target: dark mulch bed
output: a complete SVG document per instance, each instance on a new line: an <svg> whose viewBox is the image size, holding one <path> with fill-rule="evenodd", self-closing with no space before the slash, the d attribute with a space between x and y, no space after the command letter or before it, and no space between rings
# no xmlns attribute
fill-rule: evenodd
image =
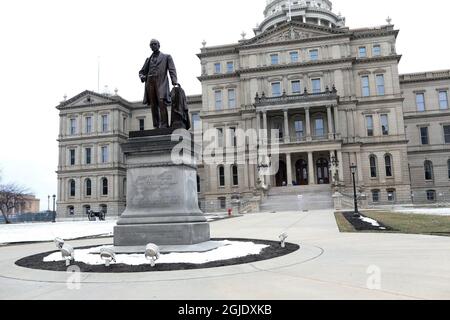
<svg viewBox="0 0 450 320"><path fill-rule="evenodd" d="M235 241L252 242L256 244L262 244L271 246L262 251L260 255L251 255L244 257L220 261L211 262L199 265L182 263L172 264L157 264L154 268L149 265L131 266L122 264L112 265L108 268L103 265L95 266L77 262L71 264L78 266L83 273L129 273L144 272L173 271L214 268L228 266L243 264L272 259L290 254L300 249L299 245L287 243L285 248L281 248L280 243L272 241L245 239L211 239L214 241L221 241L226 240ZM64 261L56 262L43 262L44 257L59 251L52 251L31 256L18 260L15 264L21 267L39 270L67 272L67 268ZM87 249L93 246L81 247L75 249Z"/></svg>
<svg viewBox="0 0 450 320"><path fill-rule="evenodd" d="M378 221L377 222L379 223L380 227L373 226L373 225L367 222L365 222L360 219L356 217L354 217L354 212L344 212L343 215L350 224L358 231L384 231L382 232L391 231L396 231L396 230ZM366 217L367 216L361 215L362 217ZM381 228L385 228L386 229L381 229Z"/></svg>

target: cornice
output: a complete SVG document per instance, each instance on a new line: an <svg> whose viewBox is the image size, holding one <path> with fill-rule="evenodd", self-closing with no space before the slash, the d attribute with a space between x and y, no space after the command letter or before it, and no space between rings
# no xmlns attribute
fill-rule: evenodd
<svg viewBox="0 0 450 320"><path fill-rule="evenodd" d="M399 63L403 55L399 55L395 54L394 55L382 56L377 57L361 58L355 58L354 61L355 64L359 64L375 62L381 62L386 61L395 60Z"/></svg>

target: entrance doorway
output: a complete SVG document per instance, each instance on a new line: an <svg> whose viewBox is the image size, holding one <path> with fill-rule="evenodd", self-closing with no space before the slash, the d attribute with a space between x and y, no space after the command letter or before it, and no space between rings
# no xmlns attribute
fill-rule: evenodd
<svg viewBox="0 0 450 320"><path fill-rule="evenodd" d="M328 184L330 183L329 174L329 165L328 160L327 160L323 158L319 158L316 163L317 173L317 183L320 184Z"/></svg>
<svg viewBox="0 0 450 320"><path fill-rule="evenodd" d="M302 159L301 159L297 161L295 165L296 169L296 180L298 185L308 185L308 165L306 161Z"/></svg>
<svg viewBox="0 0 450 320"><path fill-rule="evenodd" d="M288 184L287 177L287 169L286 164L285 162L280 160L279 163L279 169L275 177L276 181L276 185L277 187L281 187L286 185Z"/></svg>

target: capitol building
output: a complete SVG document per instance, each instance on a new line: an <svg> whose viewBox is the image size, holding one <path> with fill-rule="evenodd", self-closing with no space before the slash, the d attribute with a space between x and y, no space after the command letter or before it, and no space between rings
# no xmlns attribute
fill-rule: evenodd
<svg viewBox="0 0 450 320"><path fill-rule="evenodd" d="M388 18L387 25L355 29L346 26L345 18L333 12L331 0L296 1L269 0L264 11L264 20L255 28L253 37L240 39L233 44L209 47L205 43L198 54L201 72L198 78L202 86L202 95L187 96L194 137L201 139L205 132L214 133L215 153L223 154L227 160L236 159L238 153L244 161L215 163L206 156L199 163L197 189L201 206L205 210L227 210L237 199L242 203L264 201L278 194L313 192L322 193L341 206L347 203L353 191L352 166L362 203L367 206L416 203L431 203L450 200L450 113L448 97L450 85L450 70L434 71L410 74L398 74L401 55L396 48L396 40L399 33ZM130 102L115 94L102 94L86 91L57 105L60 115L57 216L84 215L88 210L105 211L110 215L119 215L125 210L127 185L125 157L120 145L126 141L130 131L151 130L152 122L150 108L139 102ZM237 144L236 132L249 130L257 131L257 147L277 145L278 170L270 175L262 175L263 163L253 161L248 144Z"/></svg>

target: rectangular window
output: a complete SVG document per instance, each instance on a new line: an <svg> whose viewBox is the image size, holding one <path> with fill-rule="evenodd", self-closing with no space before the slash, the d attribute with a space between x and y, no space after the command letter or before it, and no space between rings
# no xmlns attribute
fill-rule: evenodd
<svg viewBox="0 0 450 320"><path fill-rule="evenodd" d="M223 148L224 144L224 142L223 129L221 128L217 128L217 147L219 148Z"/></svg>
<svg viewBox="0 0 450 320"><path fill-rule="evenodd" d="M101 149L101 159L102 163L107 163L109 161L109 157L108 146L102 146Z"/></svg>
<svg viewBox="0 0 450 320"><path fill-rule="evenodd" d="M196 131L201 130L201 121L199 113L196 113L192 114L192 126L195 132Z"/></svg>
<svg viewBox="0 0 450 320"><path fill-rule="evenodd" d="M228 89L228 107L231 109L236 108L236 93L235 89Z"/></svg>
<svg viewBox="0 0 450 320"><path fill-rule="evenodd" d="M425 100L424 93L417 93L416 96L416 101L417 111L421 112L425 111Z"/></svg>
<svg viewBox="0 0 450 320"><path fill-rule="evenodd" d="M315 136L318 137L323 137L324 135L324 122L322 118L319 118L315 120Z"/></svg>
<svg viewBox="0 0 450 320"><path fill-rule="evenodd" d="M221 64L219 63L215 63L214 66L214 73L217 74L221 73Z"/></svg>
<svg viewBox="0 0 450 320"><path fill-rule="evenodd" d="M385 88L384 75L376 75L377 93L380 97L381 96L385 95Z"/></svg>
<svg viewBox="0 0 450 320"><path fill-rule="evenodd" d="M375 204L376 203L380 201L380 191L378 190L373 190L372 193L372 200Z"/></svg>
<svg viewBox="0 0 450 320"><path fill-rule="evenodd" d="M440 91L439 94L439 105L441 110L443 110L448 109L448 95L447 91Z"/></svg>
<svg viewBox="0 0 450 320"><path fill-rule="evenodd" d="M312 61L317 61L319 57L318 54L318 50L316 49L311 50L309 52L311 62Z"/></svg>
<svg viewBox="0 0 450 320"><path fill-rule="evenodd" d="M279 82L275 82L271 84L272 92L272 96L274 97L278 97L282 95L281 92L281 83Z"/></svg>
<svg viewBox="0 0 450 320"><path fill-rule="evenodd" d="M70 149L69 154L70 152L70 165L73 166L76 164L76 151L74 149Z"/></svg>
<svg viewBox="0 0 450 320"><path fill-rule="evenodd" d="M292 94L300 94L301 92L301 84L299 80L296 80L291 82Z"/></svg>
<svg viewBox="0 0 450 320"><path fill-rule="evenodd" d="M429 143L428 127L421 127L420 129L421 141L422 145L428 145Z"/></svg>
<svg viewBox="0 0 450 320"><path fill-rule="evenodd" d="M290 54L290 59L291 63L297 63L299 60L299 55L297 51L292 52L288 53Z"/></svg>
<svg viewBox="0 0 450 320"><path fill-rule="evenodd" d="M89 148L86 148L85 151L85 161L86 165L90 165L91 163L91 150L93 149Z"/></svg>
<svg viewBox="0 0 450 320"><path fill-rule="evenodd" d="M77 134L76 129L76 119L70 119L70 135L75 135Z"/></svg>
<svg viewBox="0 0 450 320"><path fill-rule="evenodd" d="M312 90L313 94L321 93L322 92L321 85L321 79L314 79L310 80L312 81Z"/></svg>
<svg viewBox="0 0 450 320"><path fill-rule="evenodd" d="M127 122L127 118L123 118L123 124L122 129L123 127L123 132L126 132L127 128L127 124L126 126Z"/></svg>
<svg viewBox="0 0 450 320"><path fill-rule="evenodd" d="M443 125L444 135L444 140L446 144L450 144L450 125L445 125L444 127Z"/></svg>
<svg viewBox="0 0 450 320"><path fill-rule="evenodd" d="M233 165L232 168L233 182L233 186L238 186L239 184L238 167L237 165Z"/></svg>
<svg viewBox="0 0 450 320"><path fill-rule="evenodd" d="M226 209L226 198L222 197L221 197L219 198L218 198L220 206L220 209Z"/></svg>
<svg viewBox="0 0 450 320"><path fill-rule="evenodd" d="M87 117L85 118L86 130L86 134L91 134L92 132L92 117Z"/></svg>
<svg viewBox="0 0 450 320"><path fill-rule="evenodd" d="M145 129L145 119L139 119L139 131L144 131Z"/></svg>
<svg viewBox="0 0 450 320"><path fill-rule="evenodd" d="M296 120L294 124L295 128L295 130L297 141L299 141L303 139L304 134L303 121L300 120Z"/></svg>
<svg viewBox="0 0 450 320"><path fill-rule="evenodd" d="M361 77L362 95L363 97L367 97L370 96L370 92L369 77L367 76L363 76Z"/></svg>
<svg viewBox="0 0 450 320"><path fill-rule="evenodd" d="M385 136L389 135L389 128L388 115L384 114L380 116L381 124L382 134Z"/></svg>
<svg viewBox="0 0 450 320"><path fill-rule="evenodd" d="M215 93L215 109L217 110L221 110L222 108L222 91L220 90L216 90Z"/></svg>
<svg viewBox="0 0 450 320"><path fill-rule="evenodd" d="M396 197L396 191L394 190L387 190L388 201L393 202L395 201Z"/></svg>
<svg viewBox="0 0 450 320"><path fill-rule="evenodd" d="M359 56L360 58L364 58L368 56L367 55L366 47L359 47Z"/></svg>
<svg viewBox="0 0 450 320"><path fill-rule="evenodd" d="M429 190L425 193L427 193L427 200L430 201L436 201L436 191L432 190Z"/></svg>
<svg viewBox="0 0 450 320"><path fill-rule="evenodd" d="M381 46L379 45L374 45L373 48L372 52L374 57L381 56Z"/></svg>
<svg viewBox="0 0 450 320"><path fill-rule="evenodd" d="M109 131L109 119L108 115L102 115L102 132L104 133Z"/></svg>
<svg viewBox="0 0 450 320"><path fill-rule="evenodd" d="M236 129L235 127L231 127L229 128L230 132L230 144L232 147L236 147L237 145Z"/></svg>
<svg viewBox="0 0 450 320"><path fill-rule="evenodd" d="M227 73L233 73L234 71L234 63L232 62L227 62Z"/></svg>
<svg viewBox="0 0 450 320"><path fill-rule="evenodd" d="M279 64L279 58L278 54L271 54L270 57L271 65L275 65Z"/></svg>
<svg viewBox="0 0 450 320"><path fill-rule="evenodd" d="M374 135L374 131L373 116L366 116L367 135L369 137L375 136Z"/></svg>

